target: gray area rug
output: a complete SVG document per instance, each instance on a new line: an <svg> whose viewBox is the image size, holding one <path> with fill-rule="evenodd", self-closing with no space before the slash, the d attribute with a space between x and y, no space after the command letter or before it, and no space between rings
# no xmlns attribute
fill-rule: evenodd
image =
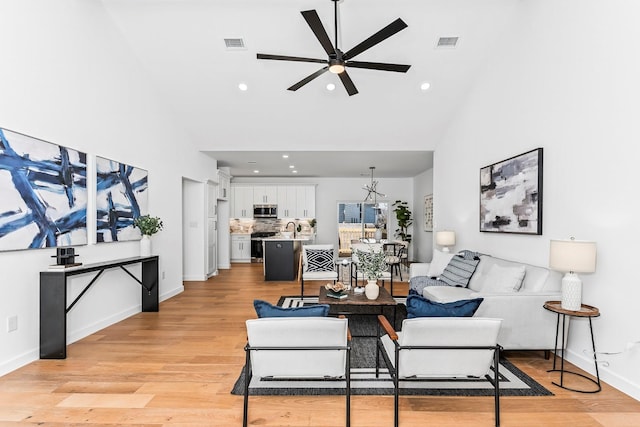
<svg viewBox="0 0 640 427"><path fill-rule="evenodd" d="M380 370L380 377L375 377L376 338L357 337L360 335L375 335L378 331L375 315L355 313L349 316L349 326L353 336L351 358L351 392L355 395L393 395L393 384L386 368ZM344 395L345 381L328 379L316 380L284 379L260 379L253 376L248 391L252 395ZM401 381L400 395L470 396L493 396L493 386L484 378L435 379L428 381ZM500 392L501 396L547 396L553 394L503 357L499 368ZM317 303L317 297L305 297L304 302L300 301L299 297L281 297L278 305L288 307L313 304ZM244 368L230 393L240 395L244 394L245 368ZM404 298L397 298L399 304L395 313L398 326L406 316L406 309L404 305ZM393 309L385 313L390 319L393 315Z"/></svg>

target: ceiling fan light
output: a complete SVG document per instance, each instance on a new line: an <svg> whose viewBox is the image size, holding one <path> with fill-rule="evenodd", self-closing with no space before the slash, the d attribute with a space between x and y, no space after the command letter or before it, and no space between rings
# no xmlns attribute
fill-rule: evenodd
<svg viewBox="0 0 640 427"><path fill-rule="evenodd" d="M331 60L330 62L329 71L334 74L339 74L345 71L345 67L343 63L337 60Z"/></svg>

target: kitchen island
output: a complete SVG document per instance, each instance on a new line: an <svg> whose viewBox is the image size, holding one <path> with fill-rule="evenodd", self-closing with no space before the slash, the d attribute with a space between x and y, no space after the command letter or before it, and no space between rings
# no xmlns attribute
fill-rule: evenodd
<svg viewBox="0 0 640 427"><path fill-rule="evenodd" d="M309 238L287 238L275 236L263 239L263 245L264 269L265 281L296 281L302 244L309 242Z"/></svg>

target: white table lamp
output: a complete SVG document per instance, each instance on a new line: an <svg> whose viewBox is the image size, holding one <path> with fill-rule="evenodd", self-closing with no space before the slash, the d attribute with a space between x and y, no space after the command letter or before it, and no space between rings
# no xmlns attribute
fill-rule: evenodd
<svg viewBox="0 0 640 427"><path fill-rule="evenodd" d="M449 246L454 246L456 241L455 236L455 231L445 230L436 232L436 244L443 247L442 250L444 252L449 252Z"/></svg>
<svg viewBox="0 0 640 427"><path fill-rule="evenodd" d="M573 238L570 240L550 240L550 250L549 267L554 270L561 271L566 273L562 280L562 296L561 307L566 310L577 311L581 309L582 282L576 273L591 273L595 272L596 262L596 243L589 241L578 241Z"/></svg>

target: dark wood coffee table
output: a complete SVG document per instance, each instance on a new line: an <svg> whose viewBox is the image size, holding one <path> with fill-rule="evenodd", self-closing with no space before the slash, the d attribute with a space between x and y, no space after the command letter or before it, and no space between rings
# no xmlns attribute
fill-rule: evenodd
<svg viewBox="0 0 640 427"><path fill-rule="evenodd" d="M353 314L364 315L373 315L384 314L384 307L393 307L393 319L389 319L395 328L395 321L397 313L397 307L398 303L395 300L385 288L381 287L378 298L374 300L369 300L364 293L355 294L352 289L348 293L347 298L339 299L327 296L327 289L322 285L319 292L318 302L321 304L328 304L336 312L335 314L348 316ZM369 308L373 309L367 312L359 310L357 312L353 311L356 307L361 308Z"/></svg>

